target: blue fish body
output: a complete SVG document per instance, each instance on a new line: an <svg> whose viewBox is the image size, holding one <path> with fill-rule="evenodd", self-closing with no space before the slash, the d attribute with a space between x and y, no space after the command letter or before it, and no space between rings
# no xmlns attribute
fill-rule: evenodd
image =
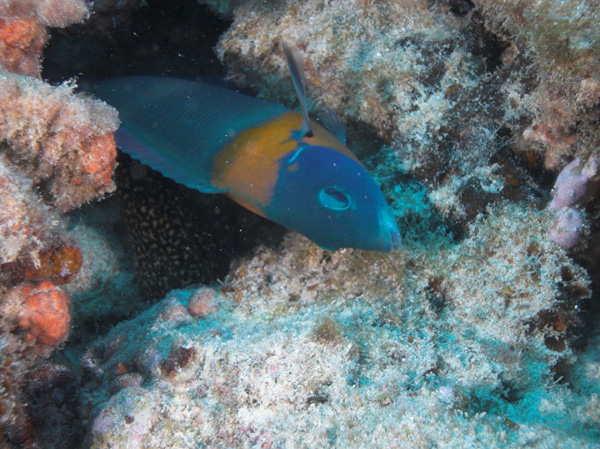
<svg viewBox="0 0 600 449"><path fill-rule="evenodd" d="M301 233L325 249L334 250L345 247L388 252L400 243L400 235L392 213L375 181L342 142L316 123L307 124L303 116L281 105L241 94L213 85L171 77L126 77L97 82L88 89L119 111L121 126L115 135L118 146L133 157L180 183L207 193L224 193L243 206L256 213ZM310 134L304 129L309 126Z"/></svg>
<svg viewBox="0 0 600 449"><path fill-rule="evenodd" d="M206 193L221 192L211 184L210 168L214 157L231 138L243 130L263 123L288 110L281 105L264 101L217 86L175 77L139 76L111 79L90 84L87 89L118 110L121 124L115 135L117 145L130 155L176 181L191 188L195 188Z"/></svg>

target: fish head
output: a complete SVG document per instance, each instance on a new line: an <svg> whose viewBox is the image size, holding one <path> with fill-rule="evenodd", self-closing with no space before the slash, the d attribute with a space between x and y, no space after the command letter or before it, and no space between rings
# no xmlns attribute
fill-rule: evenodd
<svg viewBox="0 0 600 449"><path fill-rule="evenodd" d="M388 252L399 245L401 240L399 231L392 212L376 182L360 163L344 154L329 147L308 144L288 153L279 160L280 164L277 180L269 206L265 210L266 216L281 224L302 234L323 248L329 250L336 250L340 248L350 248Z"/></svg>

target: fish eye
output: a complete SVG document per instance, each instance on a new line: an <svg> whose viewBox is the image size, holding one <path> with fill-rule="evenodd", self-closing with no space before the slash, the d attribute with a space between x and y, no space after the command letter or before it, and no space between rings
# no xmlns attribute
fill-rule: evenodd
<svg viewBox="0 0 600 449"><path fill-rule="evenodd" d="M339 188L334 186L328 186L321 189L318 195L318 198L320 205L328 209L339 211L345 210L349 208L351 204L351 200L349 195Z"/></svg>

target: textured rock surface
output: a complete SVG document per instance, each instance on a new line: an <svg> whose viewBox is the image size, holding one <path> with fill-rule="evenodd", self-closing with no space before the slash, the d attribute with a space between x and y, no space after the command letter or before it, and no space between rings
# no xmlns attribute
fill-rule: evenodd
<svg viewBox="0 0 600 449"><path fill-rule="evenodd" d="M502 205L473 226L470 236L458 245L434 236L424 245L407 247L385 257L348 250L331 254L319 249L300 236L290 236L280 250L259 249L254 257L239 262L218 292L210 293L219 308L195 318L189 313L188 299L209 295L207 289L174 292L145 314L114 329L109 336L92 347L83 359L91 380L88 386L96 404L110 398L102 407L87 406L94 421L88 439L89 447L195 447L199 442L209 447L322 447L329 444L340 447L388 447L393 440L400 447L418 447L434 442L464 447L483 441L490 447L525 444L540 448L573 445L595 447L591 439L596 431L580 432L581 426L594 426L597 400L555 384L556 379L571 371L575 358L571 345L579 317L577 311L589 296L587 276L544 232L550 214L529 211L520 205ZM589 411L576 416L565 411L575 404ZM563 423L559 431L554 425L557 415Z"/></svg>

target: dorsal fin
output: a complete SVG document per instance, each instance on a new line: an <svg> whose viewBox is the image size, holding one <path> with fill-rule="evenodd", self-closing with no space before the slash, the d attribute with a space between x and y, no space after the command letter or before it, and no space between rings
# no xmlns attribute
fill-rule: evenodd
<svg viewBox="0 0 600 449"><path fill-rule="evenodd" d="M345 130L344 125L341 119L336 113L335 111L328 107L321 110L321 115L320 124L326 129L335 137L345 145L346 145L346 141Z"/></svg>
<svg viewBox="0 0 600 449"><path fill-rule="evenodd" d="M312 137L313 132L308 113L306 93L306 82L304 70L304 64L303 59L296 47L292 46L285 42L283 42L283 47L288 66L296 92L297 93L303 116L302 132L302 136Z"/></svg>

